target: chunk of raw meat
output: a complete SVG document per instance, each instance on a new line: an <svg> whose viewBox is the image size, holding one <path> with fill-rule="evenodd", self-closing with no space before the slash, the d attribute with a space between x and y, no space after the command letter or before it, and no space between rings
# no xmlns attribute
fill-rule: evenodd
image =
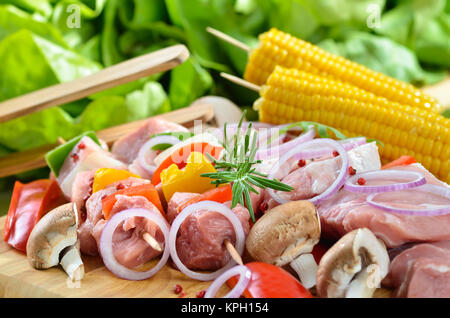
<svg viewBox="0 0 450 318"><path fill-rule="evenodd" d="M197 193L180 192L176 192L171 198L169 201L167 208L166 217L169 223L171 224L176 217L180 211L178 211L180 207L188 201L200 195Z"/></svg>
<svg viewBox="0 0 450 318"><path fill-rule="evenodd" d="M115 159L110 153L106 151L97 144L89 137L83 137L74 147L69 156L65 160L59 172L57 180L63 192L69 200L71 198L74 181L79 173L85 171L89 171L100 168L113 168L122 169L126 168L123 162ZM83 143L83 147L79 146Z"/></svg>
<svg viewBox="0 0 450 318"><path fill-rule="evenodd" d="M224 240L227 239L235 245L236 239L234 230L230 222L221 214L210 211L200 210L189 216L181 225L178 233L176 245L179 257L183 264L191 270L216 270L224 266L229 262L231 258L224 244ZM249 230L249 211L244 207L239 205L232 209L232 210L240 220L244 230L246 236ZM224 203L230 208L231 202Z"/></svg>
<svg viewBox="0 0 450 318"><path fill-rule="evenodd" d="M119 263L128 268L135 268L140 266L152 259L161 254L161 252L154 249L141 237L144 232L149 234L158 241L162 249L164 248L164 237L162 232L156 224L151 221L141 217L134 217L129 219L116 229L113 238L113 245L114 255ZM149 201L144 197L140 196L131 196L117 195L117 201L114 205L111 212L111 216L127 209L134 208L141 208L161 214L154 204ZM102 231L107 221L102 218L94 227L92 231L92 235L96 241L97 245L99 245Z"/></svg>
<svg viewBox="0 0 450 318"><path fill-rule="evenodd" d="M425 258L428 259L450 259L450 241L443 241L439 242L417 244L404 250L393 258L390 265L389 273L383 281L383 286L391 288L399 288L406 280L408 271L409 271L412 265L416 260ZM404 284L402 289L406 289L406 284Z"/></svg>
<svg viewBox="0 0 450 318"><path fill-rule="evenodd" d="M323 236L332 239L337 239L349 232L355 229L364 227L368 228L390 248L397 247L409 242L432 242L446 240L450 240L450 214L437 216L408 215L388 212L371 206L365 202L367 195L340 190L336 195L318 205L318 211L320 216ZM380 197L384 198L388 204L397 204L398 206L416 208L419 204L435 202L442 200L447 201L444 198L421 192L416 189L410 189L406 191L398 191L380 194ZM433 177L429 178L429 183L442 183ZM410 169L415 171L420 166L416 165L409 165ZM448 204L448 202L440 202L443 204Z"/></svg>
<svg viewBox="0 0 450 318"><path fill-rule="evenodd" d="M80 249L82 253L89 255L98 255L98 249L96 241L92 235L92 231L97 222L103 219L102 208L102 198L108 195L115 193L117 190L117 186L119 183L126 188L143 184L149 183L148 180L136 178L128 178L128 179L117 182L106 188L92 194L86 202L86 219L79 227L78 231L80 242Z"/></svg>
<svg viewBox="0 0 450 318"><path fill-rule="evenodd" d="M444 259L426 258L420 258L412 263L409 268L402 284L394 291L393 296L396 297L419 298L450 298L450 256Z"/></svg>
<svg viewBox="0 0 450 318"><path fill-rule="evenodd" d="M111 150L114 156L120 160L128 164L131 164L138 154L140 149L149 139L152 135L165 132L189 132L186 128L178 124L159 118L150 118L139 128L131 133L121 138L115 142Z"/></svg>
<svg viewBox="0 0 450 318"><path fill-rule="evenodd" d="M277 193L280 197L290 201L309 199L322 193L329 188L339 174L342 162L340 156L311 162L306 165L295 170L281 180L285 184L292 186L295 190L288 192L284 192L278 191ZM381 169L381 163L376 142L372 142L357 147L349 151L348 150L349 165L354 168L358 173L362 172ZM269 209L278 205L279 203L272 199L267 191L265 191L264 199Z"/></svg>
<svg viewBox="0 0 450 318"><path fill-rule="evenodd" d="M81 224L86 218L86 203L92 193L92 185L96 169L93 170L80 172L76 177L73 184L72 189L71 201L76 204L80 222Z"/></svg>

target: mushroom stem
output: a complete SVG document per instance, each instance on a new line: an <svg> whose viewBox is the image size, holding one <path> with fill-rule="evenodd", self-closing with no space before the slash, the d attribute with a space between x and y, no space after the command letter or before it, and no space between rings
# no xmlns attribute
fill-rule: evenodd
<svg viewBox="0 0 450 318"><path fill-rule="evenodd" d="M294 260L290 263L291 267L296 271L303 286L308 289L314 287L316 284L316 277L318 266L312 254L311 253L307 253L301 255Z"/></svg>
<svg viewBox="0 0 450 318"><path fill-rule="evenodd" d="M145 231L142 235L142 238L154 249L159 252L162 252L162 249L160 245L153 236L146 232Z"/></svg>
<svg viewBox="0 0 450 318"><path fill-rule="evenodd" d="M84 275L84 266L80 254L78 247L75 245L67 247L62 251L62 257L60 261L61 265L72 281L77 281L82 279Z"/></svg>
<svg viewBox="0 0 450 318"><path fill-rule="evenodd" d="M351 282L345 294L345 298L372 298L373 294L379 285L381 281L380 270L379 265L375 264L371 264L358 273L355 277Z"/></svg>

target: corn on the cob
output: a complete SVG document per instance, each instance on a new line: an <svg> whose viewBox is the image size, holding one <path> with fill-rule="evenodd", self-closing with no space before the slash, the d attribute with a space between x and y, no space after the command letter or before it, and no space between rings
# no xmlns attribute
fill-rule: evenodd
<svg viewBox="0 0 450 318"><path fill-rule="evenodd" d="M340 130L349 137L362 136L379 140L385 145L379 148L383 163L396 159L401 155L410 155L414 157L433 173L446 182L450 182L450 120L430 111L424 111L416 109L412 112L410 106L400 104L372 94L354 86L327 78L323 78L293 69L276 67L261 90L261 98L255 102L255 108L259 110L260 121L276 124L280 124L303 120L314 121L334 127Z"/></svg>
<svg viewBox="0 0 450 318"><path fill-rule="evenodd" d="M436 99L423 93L412 85L398 80L341 57L332 54L314 45L273 28L269 31L260 35L260 46L251 53L244 75L244 79L258 85L263 85L274 69L278 65L288 68L292 68L348 83L385 98L402 104L438 112L442 110Z"/></svg>

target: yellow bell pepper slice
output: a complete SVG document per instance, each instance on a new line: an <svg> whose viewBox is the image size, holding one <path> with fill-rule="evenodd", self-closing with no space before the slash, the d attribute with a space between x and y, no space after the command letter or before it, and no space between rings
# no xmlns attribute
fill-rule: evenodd
<svg viewBox="0 0 450 318"><path fill-rule="evenodd" d="M203 193L216 187L214 184L211 184L211 179L206 177L201 177L201 174L206 173L211 173L216 172L215 168L203 154L199 152L192 152L187 160L187 163L184 170L180 170L176 164L172 164L161 172L161 180L162 190L167 201L168 202L175 192L180 192Z"/></svg>
<svg viewBox="0 0 450 318"><path fill-rule="evenodd" d="M114 183L118 181L124 180L130 178L130 177L141 178L141 177L137 175L125 170L121 170L110 168L101 168L96 170L94 177L93 188L92 187L93 193L101 190Z"/></svg>

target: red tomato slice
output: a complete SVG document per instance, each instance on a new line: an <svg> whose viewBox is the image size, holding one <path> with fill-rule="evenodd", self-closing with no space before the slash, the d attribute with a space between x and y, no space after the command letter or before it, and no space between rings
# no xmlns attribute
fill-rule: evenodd
<svg viewBox="0 0 450 318"><path fill-rule="evenodd" d="M17 180L15 184L7 217L5 224L3 240L15 248L26 253L26 245L30 234L32 230L41 217L51 210L64 203L67 202L64 197L56 181L57 180L41 179L27 184L23 184Z"/></svg>
<svg viewBox="0 0 450 318"><path fill-rule="evenodd" d="M138 196L142 196L146 198L156 206L163 216L165 214L157 191L154 185L150 184L141 185L132 187L119 190L116 192L102 199L102 209L105 219L109 219L111 211L113 207L117 200L115 195Z"/></svg>
<svg viewBox="0 0 450 318"><path fill-rule="evenodd" d="M157 169L156 169L152 178L152 184L155 185L159 184L161 181L160 177L160 173L171 165L176 164L180 170L181 169L184 168L191 152L202 152L206 157L206 153L217 159L218 159L223 148L219 146L214 146L206 142L197 142L182 147L175 151L159 165Z"/></svg>
<svg viewBox="0 0 450 318"><path fill-rule="evenodd" d="M304 287L301 284L297 279L285 270L280 267L262 262L252 262L245 264L252 272L252 277L247 288L242 295L248 298L314 298L314 296ZM227 282L227 285L231 288L235 286L238 280L238 276L230 278Z"/></svg>
<svg viewBox="0 0 450 318"><path fill-rule="evenodd" d="M232 200L232 187L229 185L225 185L205 192L189 200L183 204L178 208L178 213L180 213L183 209L192 204L203 201L214 201L219 203L223 203Z"/></svg>

